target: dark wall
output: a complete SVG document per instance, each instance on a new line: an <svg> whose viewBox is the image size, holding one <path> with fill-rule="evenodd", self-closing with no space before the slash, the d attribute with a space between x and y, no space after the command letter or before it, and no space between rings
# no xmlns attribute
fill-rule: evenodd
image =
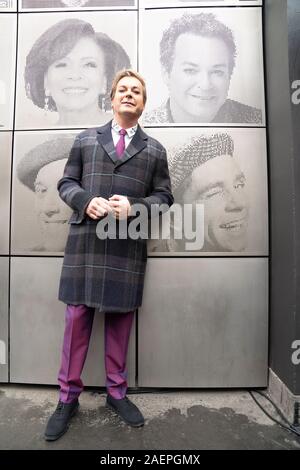
<svg viewBox="0 0 300 470"><path fill-rule="evenodd" d="M271 218L270 223L271 243L270 336L270 365L272 369L294 394L300 394L300 365L295 364L292 359L292 355L295 350L291 347L295 341L300 339L300 327L298 315L300 287L298 282L300 265L299 236L300 183L299 174L299 159L300 139L298 135L300 127L300 108L295 109L291 101L291 78L290 73L292 60L291 45L291 10L299 4L298 0L291 2L284 0L266 0L265 5L265 48L267 103L269 138L269 168L270 202ZM300 18L297 26L300 31Z"/></svg>

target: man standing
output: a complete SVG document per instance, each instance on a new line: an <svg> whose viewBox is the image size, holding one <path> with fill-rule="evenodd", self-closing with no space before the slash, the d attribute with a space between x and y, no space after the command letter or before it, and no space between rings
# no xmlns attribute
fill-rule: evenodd
<svg viewBox="0 0 300 470"><path fill-rule="evenodd" d="M126 397L127 383L126 358L129 338L135 310L141 305L147 254L146 239L99 239L96 234L97 222L108 214L118 220L130 218L133 213L132 204L141 204L150 215L152 206L164 204L168 206L173 204L166 152L161 144L143 132L138 123L146 102L145 82L139 74L129 69L117 73L112 86L111 97L114 119L104 126L86 130L76 138L66 165L63 178L57 183L60 196L74 211L70 220L70 231L66 246L59 291L59 299L67 304L65 329L61 365L58 378L60 389L59 404L48 422L45 434L45 440L56 440L66 432L71 418L79 408L78 398L84 387L80 377L87 353L95 309L105 314L105 359L107 398L106 405L117 413L127 424L137 427L144 425L144 418L136 406Z"/></svg>

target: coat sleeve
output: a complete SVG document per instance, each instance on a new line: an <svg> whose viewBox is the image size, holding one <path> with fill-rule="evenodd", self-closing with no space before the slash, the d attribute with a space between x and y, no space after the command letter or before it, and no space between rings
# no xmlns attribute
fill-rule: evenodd
<svg viewBox="0 0 300 470"><path fill-rule="evenodd" d="M137 198L127 197L131 205L136 204L140 204L144 205L147 209L148 216L155 216L162 212L164 212L173 204L174 200L172 193L171 186L166 150L162 147L160 155L156 158L156 162L152 177L152 184L151 188L150 193L147 197L141 198ZM161 206L164 208L161 210Z"/></svg>
<svg viewBox="0 0 300 470"><path fill-rule="evenodd" d="M82 174L82 159L80 138L76 137L64 170L64 175L58 182L57 187L61 199L70 207L74 210L74 212L69 222L78 224L82 222L85 216L85 211L90 201L95 196L82 188L81 182Z"/></svg>

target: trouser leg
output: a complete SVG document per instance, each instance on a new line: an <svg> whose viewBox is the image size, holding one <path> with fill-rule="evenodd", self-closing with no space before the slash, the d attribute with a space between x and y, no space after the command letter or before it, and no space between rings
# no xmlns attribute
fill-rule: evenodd
<svg viewBox="0 0 300 470"><path fill-rule="evenodd" d="M95 309L84 305L67 305L65 315L65 328L61 361L61 365L58 376L58 380L60 387L60 400L65 403L70 403L79 396L83 389L83 383L81 379L81 375L87 354L92 328Z"/></svg>
<svg viewBox="0 0 300 470"><path fill-rule="evenodd" d="M134 311L124 313L105 313L105 357L106 379L106 386L108 394L117 399L120 399L125 397L127 389L127 376L126 359L130 334L134 316Z"/></svg>

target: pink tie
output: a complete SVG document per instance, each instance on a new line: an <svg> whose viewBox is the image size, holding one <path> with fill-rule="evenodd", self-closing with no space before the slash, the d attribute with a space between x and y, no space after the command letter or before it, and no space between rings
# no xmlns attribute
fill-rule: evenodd
<svg viewBox="0 0 300 470"><path fill-rule="evenodd" d="M119 132L120 136L120 138L118 142L117 143L116 147L116 151L118 158L121 158L124 152L125 148L125 136L127 133L125 129L121 129Z"/></svg>

